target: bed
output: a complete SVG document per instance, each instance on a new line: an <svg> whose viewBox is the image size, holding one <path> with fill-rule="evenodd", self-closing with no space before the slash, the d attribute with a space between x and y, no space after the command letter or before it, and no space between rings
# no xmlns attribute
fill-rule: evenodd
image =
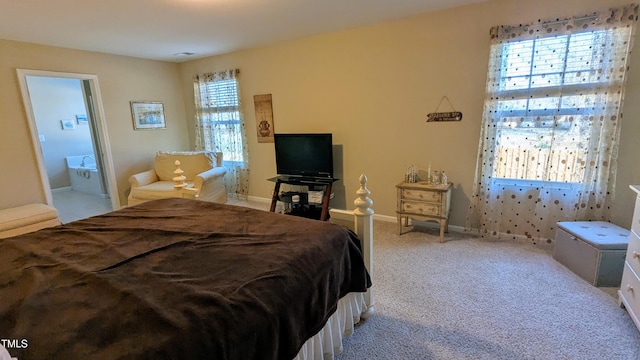
<svg viewBox="0 0 640 360"><path fill-rule="evenodd" d="M68 224L0 240L0 338L10 354L20 360L52 358L69 359L320 359L339 351L341 336L351 330L360 317L373 312L370 274L372 254L371 211L365 177L361 177L361 185L353 214L355 233L339 225L235 206L178 198L157 200Z"/></svg>

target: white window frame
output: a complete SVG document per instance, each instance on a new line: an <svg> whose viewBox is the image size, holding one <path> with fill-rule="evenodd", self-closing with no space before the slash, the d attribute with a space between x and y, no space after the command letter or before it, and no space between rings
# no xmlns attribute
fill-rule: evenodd
<svg viewBox="0 0 640 360"><path fill-rule="evenodd" d="M532 157L526 149L536 149L530 145L525 145L522 151L513 149L513 144L522 144L523 141L513 140L508 149L504 146L505 138L523 136L528 133L539 136L535 139L531 136L525 139L530 142L537 142L535 146L543 146L539 139L570 131L571 127L577 125L585 113L586 102L593 101L601 83L606 82L601 75L585 68L566 68L572 64L571 56L575 56L577 50L587 51L589 47L573 48L572 40L583 41L588 37L607 36L616 30L603 30L579 32L494 45L502 48L500 79L499 91L492 98L499 110L501 101L507 109L510 103L520 105L520 109L511 109L501 113L494 150L497 158L492 174L493 180L525 181L529 183L541 182L547 184L557 183L557 187L564 187L563 183L581 183L584 179L584 164L586 160L586 151L577 146L563 154L549 154L542 157L550 161L557 161L573 170L555 173L569 174L570 178L553 177L553 173L543 171L543 178L527 161L534 158L539 163L541 156ZM551 48L555 41L557 46L556 50L562 50L560 45L564 44L564 61L549 61L540 63L541 58L536 58L536 46ZM562 96L562 89L580 89L581 98ZM564 106L564 99L582 102L583 108ZM580 72L584 72L584 78L580 83L567 81ZM549 65L549 71L540 71L536 65ZM545 103L557 102L553 107L540 106ZM513 51L519 47L528 50L524 52ZM553 65L562 65L562 69L553 69ZM555 84L548 78L557 77ZM583 52L576 56L589 56ZM522 169L513 171L517 166ZM530 59L521 59L522 55ZM524 68L527 63L530 68ZM581 144L585 147L589 144Z"/></svg>
<svg viewBox="0 0 640 360"><path fill-rule="evenodd" d="M214 149L223 152L223 164L227 166L234 166L243 162L243 157L241 131L242 124L240 113L240 102L236 79L224 79L226 80L211 81L205 84L199 86L208 88L207 92L201 89L201 93L214 94L221 92L220 88L231 86L235 89L230 92L235 95L231 103L221 104L215 104L219 98L215 97L206 98L207 103L198 104L201 108L203 114L208 114L209 123L204 125L215 126L226 125L235 128L230 133L235 137L239 145L235 151L227 149ZM217 117L221 118L220 120L214 119Z"/></svg>

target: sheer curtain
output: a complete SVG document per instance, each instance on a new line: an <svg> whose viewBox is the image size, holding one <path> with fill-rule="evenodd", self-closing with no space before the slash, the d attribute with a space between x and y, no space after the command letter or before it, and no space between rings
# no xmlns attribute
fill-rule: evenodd
<svg viewBox="0 0 640 360"><path fill-rule="evenodd" d="M249 190L249 157L244 118L242 111L238 81L239 70L226 70L213 73L199 74L194 77L195 112L196 150L222 151L223 155L223 165L228 169L225 178L226 192L242 197L247 197Z"/></svg>
<svg viewBox="0 0 640 360"><path fill-rule="evenodd" d="M556 221L581 220L609 220L611 203L614 194L621 112L628 61L638 10L637 5L629 5L601 12L562 20L542 21L524 25L495 27L491 29L491 47L485 103L472 200L467 219L467 229L479 229L481 236L496 238L526 236L534 242L551 240L554 236Z"/></svg>

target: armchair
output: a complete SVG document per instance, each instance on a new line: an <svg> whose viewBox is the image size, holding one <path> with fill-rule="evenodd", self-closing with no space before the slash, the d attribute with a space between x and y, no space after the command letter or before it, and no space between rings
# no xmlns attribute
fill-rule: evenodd
<svg viewBox="0 0 640 360"><path fill-rule="evenodd" d="M130 206L157 199L175 197L190 197L211 202L226 203L227 197L223 178L227 171L222 165L222 152L215 153L210 151L166 152L158 151L155 156L153 169L130 176L128 180L131 185L131 189L128 199L128 205ZM174 181L176 166L176 160L178 160L187 184L184 188L174 186Z"/></svg>

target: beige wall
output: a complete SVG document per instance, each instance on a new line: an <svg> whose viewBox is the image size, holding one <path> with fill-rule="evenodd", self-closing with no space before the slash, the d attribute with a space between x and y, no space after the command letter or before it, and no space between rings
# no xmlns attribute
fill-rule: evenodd
<svg viewBox="0 0 640 360"><path fill-rule="evenodd" d="M11 41L0 40L0 169L10 169L0 176L0 209L32 202L46 202L45 197L39 185L39 175L16 72L16 68L91 74L97 75L100 87L117 180L118 196L122 205L126 205L126 194L129 188L127 178L132 173L150 168L154 152L159 149L176 150L188 150L190 145L185 119L185 104L183 104L177 64L50 47ZM133 131L129 102L133 100L152 100L164 102L167 130Z"/></svg>
<svg viewBox="0 0 640 360"><path fill-rule="evenodd" d="M606 8L610 4L627 4L626 0L620 1L586 0L582 1L507 0L482 3L369 27L335 33L183 63L180 67L186 105L193 102L191 78L194 73L236 68L241 70L240 80L250 146L251 175L250 196L271 197L272 184L265 180L276 173L273 144L257 144L252 95L270 93L273 97L275 132L333 132L334 143L343 144L345 186L349 205L357 186L357 178L362 172L369 176L376 214L395 216L396 197L395 184L402 180L405 167L414 163L424 169L430 162L433 170L445 170L450 180L455 183L451 224L463 226L472 188L483 104L488 58L490 26L502 24L514 24L562 16L579 15ZM632 136L640 131L639 115L640 58L635 56L631 70L626 101L618 178L617 204L614 210L614 222L629 227L633 196L627 184L640 182L640 167L636 160L640 145ZM425 123L426 115L434 111L444 95L465 115L461 122ZM192 107L187 107L188 118L193 116Z"/></svg>

